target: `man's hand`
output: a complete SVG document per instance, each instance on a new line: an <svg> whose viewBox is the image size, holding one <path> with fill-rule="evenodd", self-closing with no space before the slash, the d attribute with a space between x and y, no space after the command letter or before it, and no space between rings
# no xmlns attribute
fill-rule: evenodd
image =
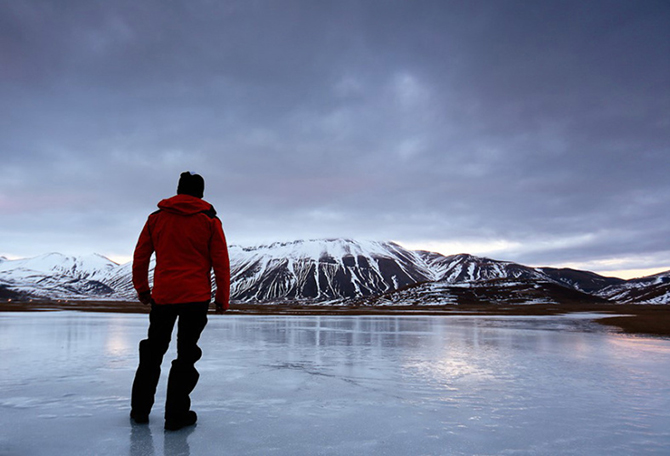
<svg viewBox="0 0 670 456"><path fill-rule="evenodd" d="M227 304L220 303L222 302L215 301L216 314L222 314L229 309L229 305L226 303Z"/></svg>
<svg viewBox="0 0 670 456"><path fill-rule="evenodd" d="M139 293L138 294L138 298L141 303L145 305L148 305L153 304L153 300L151 295L151 291L147 291Z"/></svg>

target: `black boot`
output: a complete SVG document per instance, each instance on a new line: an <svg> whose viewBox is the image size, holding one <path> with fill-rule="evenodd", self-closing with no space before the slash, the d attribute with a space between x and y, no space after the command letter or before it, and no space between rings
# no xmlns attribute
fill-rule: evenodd
<svg viewBox="0 0 670 456"><path fill-rule="evenodd" d="M189 410L185 415L178 417L173 417L165 420L165 430L174 431L181 429L185 427L195 425L197 421L197 415L195 411Z"/></svg>
<svg viewBox="0 0 670 456"><path fill-rule="evenodd" d="M148 414L140 413L134 411L130 411L130 418L137 424L147 424L149 421L149 416Z"/></svg>
<svg viewBox="0 0 670 456"><path fill-rule="evenodd" d="M191 412L191 403L190 394L196 386L199 376L198 372L190 362L184 362L178 358L172 362L172 367L168 378L167 393L165 409L165 418L166 422L172 422L189 421L185 419Z"/></svg>

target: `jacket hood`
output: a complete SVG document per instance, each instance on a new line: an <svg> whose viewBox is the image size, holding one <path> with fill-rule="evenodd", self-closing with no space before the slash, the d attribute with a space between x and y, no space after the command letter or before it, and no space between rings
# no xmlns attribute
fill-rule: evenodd
<svg viewBox="0 0 670 456"><path fill-rule="evenodd" d="M163 200L158 203L158 207L162 210L183 215L190 215L204 211L208 211L214 208L212 205L206 201L200 198L185 194L181 194Z"/></svg>

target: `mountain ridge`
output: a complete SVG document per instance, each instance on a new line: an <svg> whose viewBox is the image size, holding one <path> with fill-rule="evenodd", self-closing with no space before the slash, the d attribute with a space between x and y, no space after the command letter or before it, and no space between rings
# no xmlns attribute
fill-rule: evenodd
<svg viewBox="0 0 670 456"><path fill-rule="evenodd" d="M432 297L440 290L472 299L477 293L455 293L454 289L490 289L484 298L491 301L527 303L571 299L584 300L590 297L596 301L670 303L670 271L643 278L628 280L602 276L589 271L530 266L466 254L447 255L423 250L409 250L394 242L369 241L335 238L277 242L255 246L229 245L231 264L231 297L234 302L253 303L301 302L306 303L342 302L353 300L371 300L419 285ZM118 264L98 253L76 257L53 252L32 258L16 260L0 259L0 284L4 296L16 295L44 298L132 300L136 299L132 284L132 263ZM561 292L562 287L581 294ZM421 299L415 294L412 301Z"/></svg>

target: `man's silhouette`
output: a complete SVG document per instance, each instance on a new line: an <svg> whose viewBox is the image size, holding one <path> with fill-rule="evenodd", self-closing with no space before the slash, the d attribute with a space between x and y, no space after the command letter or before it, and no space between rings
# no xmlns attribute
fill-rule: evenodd
<svg viewBox="0 0 670 456"><path fill-rule="evenodd" d="M178 320L177 357L173 362L169 373L165 409L165 430L175 430L195 424L198 415L190 409L190 395L200 376L194 365L203 354L197 343L207 321L207 313L211 298L211 270L214 270L217 288L215 299L217 313L223 313L229 307L230 277L228 250L221 223L212 205L203 200L204 180L200 175L184 172L180 177L176 196L163 200L158 204L159 210L150 215L141 233L134 253L133 268L133 283L141 302L151 306L148 338L139 342L139 363L132 389L131 418L137 423L148 423L161 370L161 363L170 343L173 327ZM150 258L156 252L156 264L154 272L154 289L150 289L148 277Z"/></svg>

